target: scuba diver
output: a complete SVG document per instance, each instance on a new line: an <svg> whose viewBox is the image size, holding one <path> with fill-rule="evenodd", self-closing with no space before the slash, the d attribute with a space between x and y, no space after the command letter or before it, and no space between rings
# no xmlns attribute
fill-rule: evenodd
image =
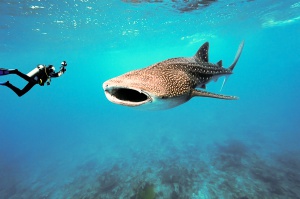
<svg viewBox="0 0 300 199"><path fill-rule="evenodd" d="M60 71L55 73L55 69L53 65L45 66L47 65L38 65L37 67L27 74L24 74L17 69L8 69L0 68L0 76L4 75L15 74L27 81L28 81L28 83L22 90L16 87L9 82L10 81L4 82L0 82L0 85L5 86L9 88L13 91L20 97L26 93L34 86L37 84L41 85L39 86L44 86L44 84L50 85L51 79L53 77L60 77L66 71L65 67L67 66L67 61L62 61L61 64Z"/></svg>

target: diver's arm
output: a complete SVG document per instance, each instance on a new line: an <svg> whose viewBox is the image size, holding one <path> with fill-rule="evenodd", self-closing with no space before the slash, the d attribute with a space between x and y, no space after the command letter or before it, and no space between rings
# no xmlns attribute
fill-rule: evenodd
<svg viewBox="0 0 300 199"><path fill-rule="evenodd" d="M67 63L68 62L65 61L61 62L61 64L60 71L56 73L49 74L49 76L54 77L60 77L63 73L64 75L64 73L66 70Z"/></svg>
<svg viewBox="0 0 300 199"><path fill-rule="evenodd" d="M63 67L62 66L59 72L50 74L51 77L59 77L63 74L65 74L63 73L67 70Z"/></svg>

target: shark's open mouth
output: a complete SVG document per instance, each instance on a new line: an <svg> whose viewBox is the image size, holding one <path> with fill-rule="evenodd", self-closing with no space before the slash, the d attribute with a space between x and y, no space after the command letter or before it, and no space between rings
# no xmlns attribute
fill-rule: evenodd
<svg viewBox="0 0 300 199"><path fill-rule="evenodd" d="M112 88L107 88L105 89L105 93L109 100L115 103L131 106L137 106L145 103L151 101L151 99L145 92L129 88L119 87L110 87Z"/></svg>
<svg viewBox="0 0 300 199"><path fill-rule="evenodd" d="M132 89L124 88L118 88L111 90L110 94L117 98L118 99L124 101L139 102L144 101L148 99L148 97L147 95L143 93Z"/></svg>

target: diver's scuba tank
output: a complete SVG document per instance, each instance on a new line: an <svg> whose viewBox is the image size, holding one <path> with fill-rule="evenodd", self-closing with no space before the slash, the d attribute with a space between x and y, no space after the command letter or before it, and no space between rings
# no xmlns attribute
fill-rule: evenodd
<svg viewBox="0 0 300 199"><path fill-rule="evenodd" d="M51 81L49 74L48 75L49 69L48 70L46 66L47 65L38 65L38 66L27 74L27 76L31 77L35 82L42 86L44 86L44 83L47 82L47 85L50 85L50 81ZM52 71L56 70L55 69L54 66L50 65L49 66L48 68L51 67Z"/></svg>
<svg viewBox="0 0 300 199"><path fill-rule="evenodd" d="M27 76L31 77L32 78L39 84L42 86L44 85L44 82L42 78L41 77L42 74L40 73L44 73L46 68L46 66L44 65L38 65L38 66L27 74Z"/></svg>
<svg viewBox="0 0 300 199"><path fill-rule="evenodd" d="M42 70L45 70L45 66L43 65L38 65L38 66L27 74L27 76L32 77L39 74Z"/></svg>

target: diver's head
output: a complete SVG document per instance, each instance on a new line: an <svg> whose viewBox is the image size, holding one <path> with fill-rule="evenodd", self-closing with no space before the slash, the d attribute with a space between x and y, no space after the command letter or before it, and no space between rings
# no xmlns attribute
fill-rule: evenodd
<svg viewBox="0 0 300 199"><path fill-rule="evenodd" d="M53 65L49 65L47 68L48 73L54 72L55 71L55 67Z"/></svg>

